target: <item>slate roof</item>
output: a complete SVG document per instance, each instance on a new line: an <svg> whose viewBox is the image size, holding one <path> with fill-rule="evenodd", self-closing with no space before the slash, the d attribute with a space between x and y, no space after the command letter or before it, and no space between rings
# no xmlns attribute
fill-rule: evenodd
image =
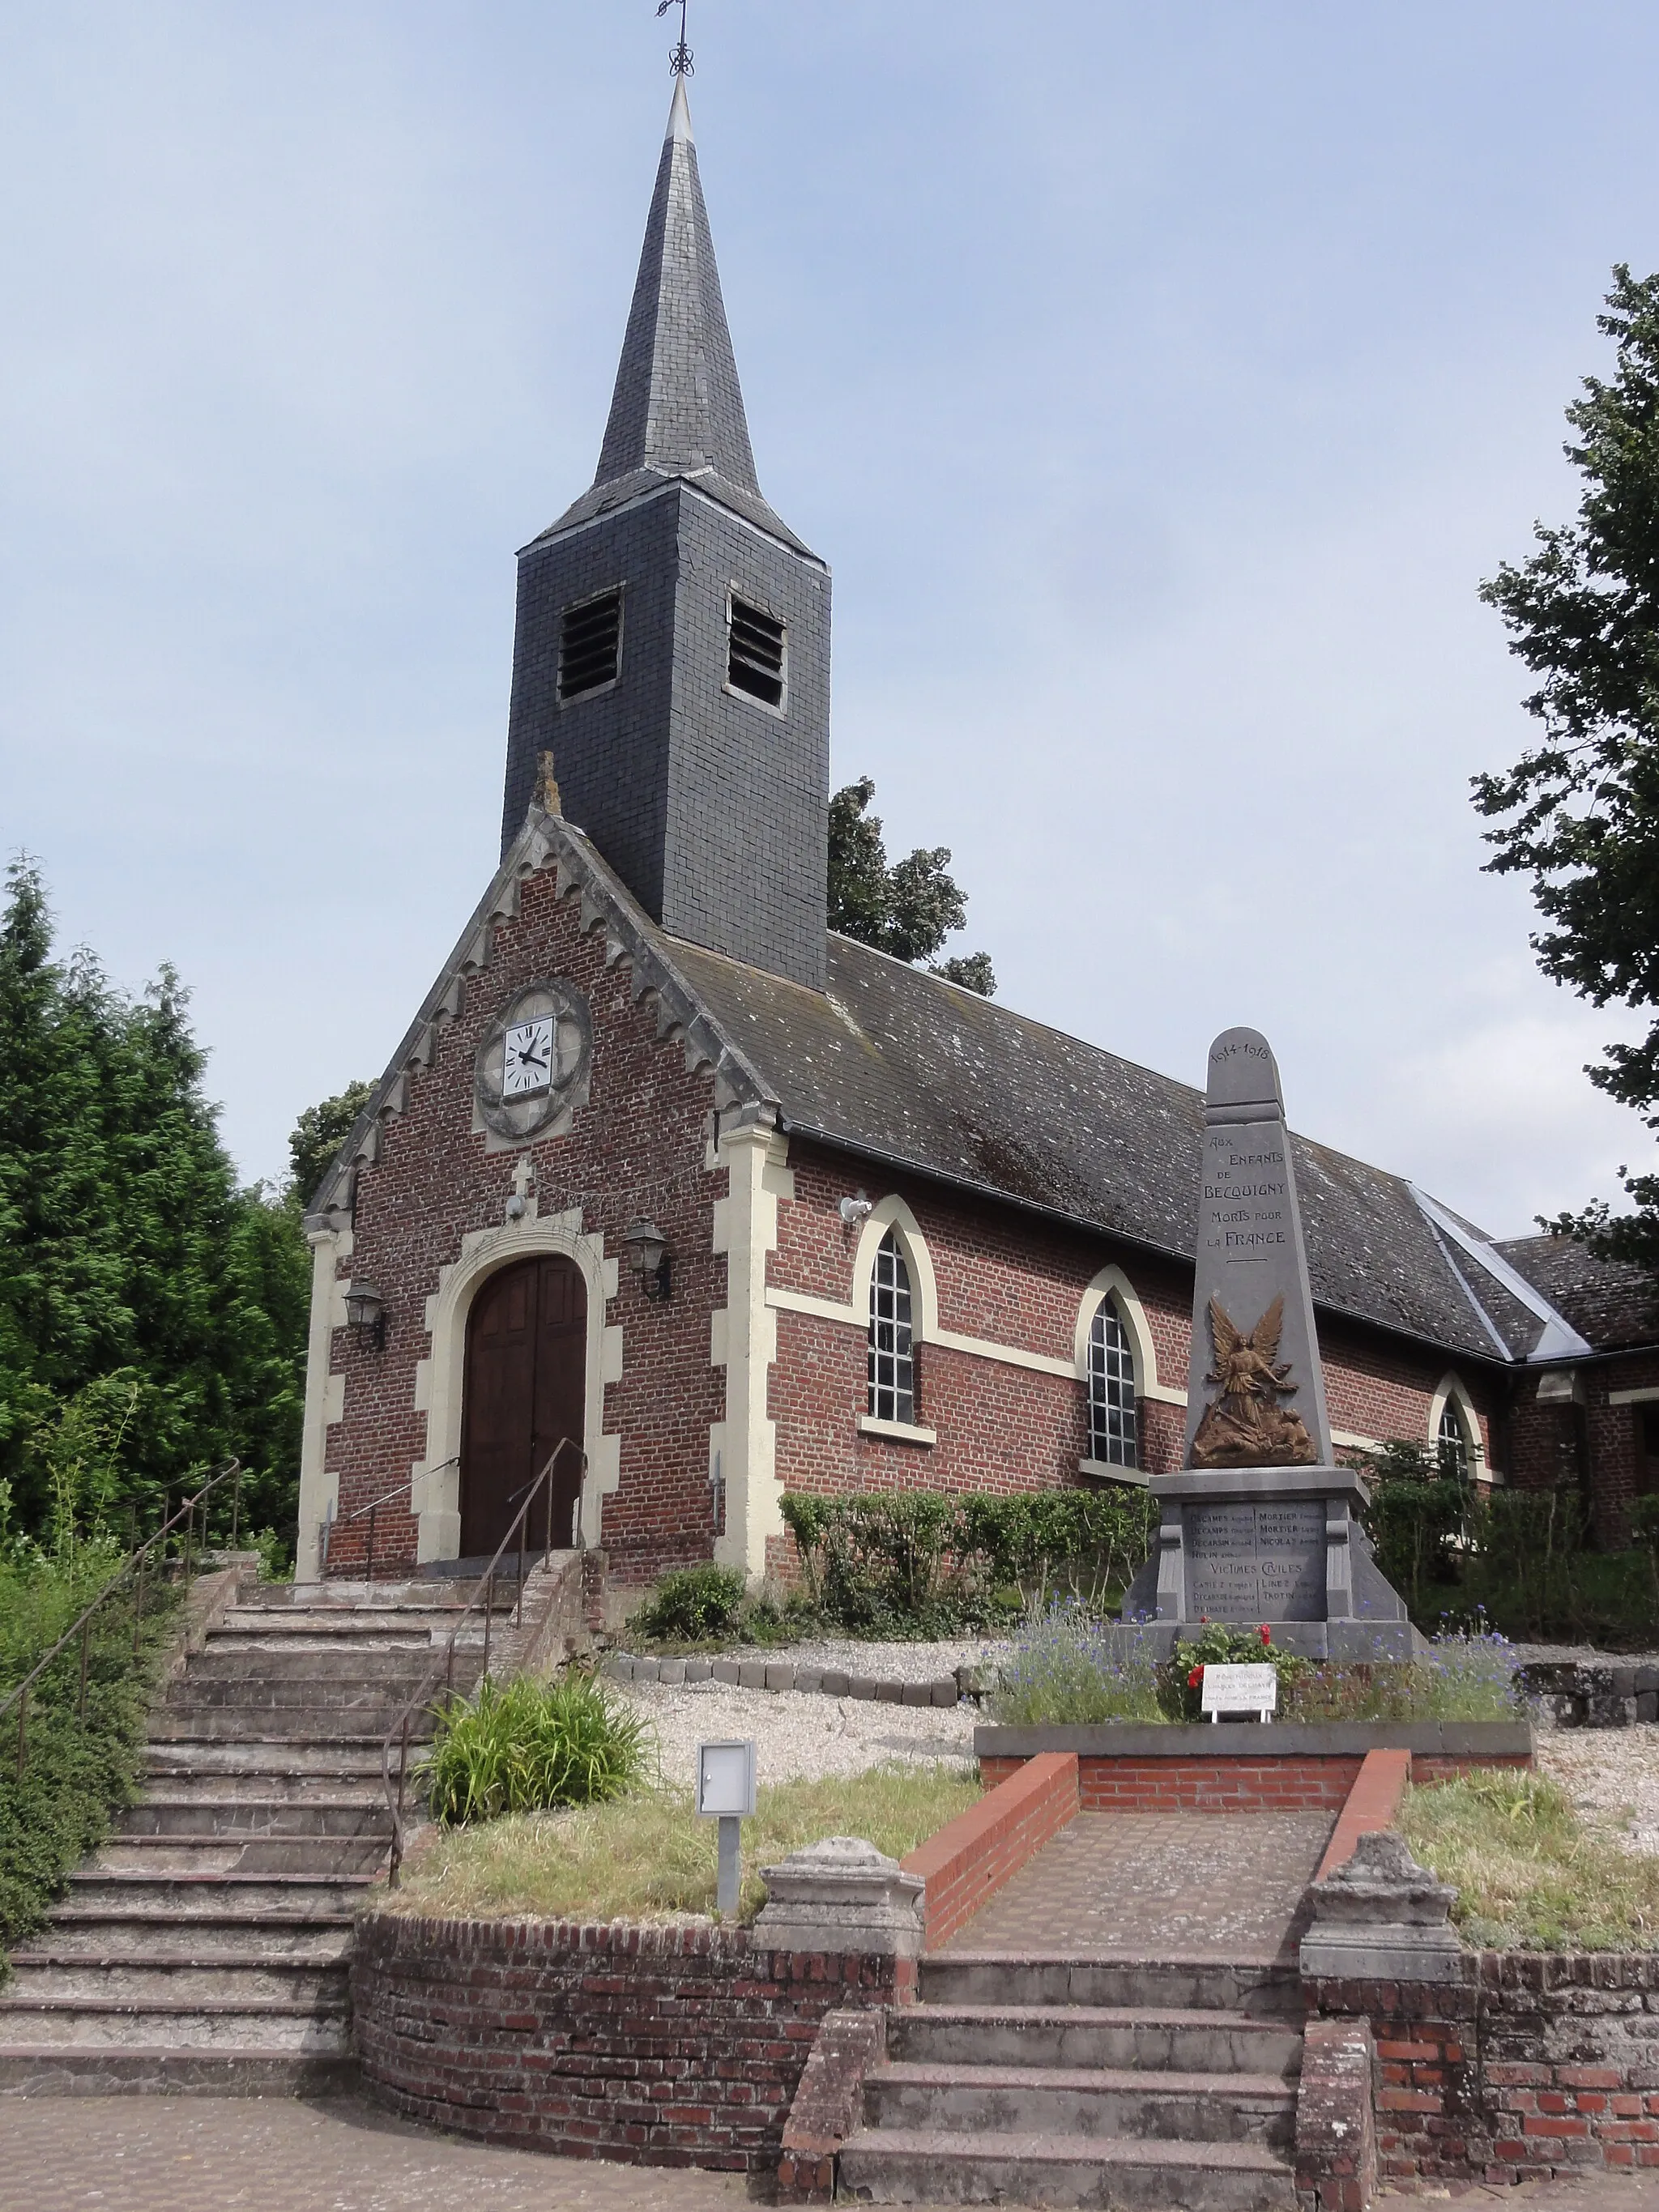
<svg viewBox="0 0 1659 2212"><path fill-rule="evenodd" d="M788 1131L1089 1227L1190 1265L1196 1236L1195 1170L1204 1102L1200 1091L842 937L829 936L829 988L823 994L663 933L576 826L533 808L313 1201L307 1224L350 1220L357 1165L379 1157L379 1124L405 1109L410 1079L430 1061L434 1029L459 1009L467 975L489 964L494 921L516 912L519 877L555 867L562 893L580 890L584 926L604 924L632 969L634 994L656 994L660 1031L682 1037L689 1062L714 1067L724 1097L780 1117ZM1314 1294L1321 1309L1438 1346L1459 1358L1526 1360L1547 1326L1495 1272L1512 1268L1597 1350L1659 1341L1659 1313L1637 1271L1597 1261L1569 1241L1540 1237L1497 1243L1442 1207L1463 1241L1437 1226L1407 1180L1293 1134L1291 1142Z"/></svg>
<svg viewBox="0 0 1659 2212"><path fill-rule="evenodd" d="M1501 1242L1498 1249L1597 1350L1610 1350L1659 1341L1659 1300L1651 1279L1637 1267L1599 1259L1571 1238L1543 1235Z"/></svg>
<svg viewBox="0 0 1659 2212"><path fill-rule="evenodd" d="M612 401L593 486L533 543L550 538L678 478L692 481L705 495L799 551L807 551L761 495L726 313L682 76L678 79L647 227Z"/></svg>
<svg viewBox="0 0 1659 2212"><path fill-rule="evenodd" d="M1189 1262L1196 1234L1194 1176L1204 1101L1199 1091L833 933L825 996L687 944L673 942L672 957L719 1027L762 1077L793 1130L1087 1224ZM1543 1323L1462 1251L1454 1257L1401 1178L1298 1136L1291 1139L1314 1293L1321 1307L1475 1358L1527 1358ZM1458 1276L1480 1276L1477 1297L1504 1340L1501 1352Z"/></svg>

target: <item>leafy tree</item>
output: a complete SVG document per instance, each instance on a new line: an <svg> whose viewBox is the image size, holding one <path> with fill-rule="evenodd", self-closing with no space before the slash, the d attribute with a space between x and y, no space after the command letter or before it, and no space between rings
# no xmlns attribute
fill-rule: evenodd
<svg viewBox="0 0 1659 2212"><path fill-rule="evenodd" d="M376 1087L371 1081L353 1081L341 1093L301 1111L289 1140L291 1176L289 1196L301 1211L315 1194L324 1177Z"/></svg>
<svg viewBox="0 0 1659 2212"><path fill-rule="evenodd" d="M240 1189L201 1084L206 1061L187 1024L188 995L169 968L137 1000L115 990L88 951L55 960L45 889L37 866L21 859L9 872L9 900L0 917L0 1468L24 1533L62 1528L64 1513L123 1528L128 1513L152 1522L163 1494L233 1451L244 1462L244 1525L291 1525L298 1462L310 1258L296 1218L276 1193Z"/></svg>
<svg viewBox="0 0 1659 2212"><path fill-rule="evenodd" d="M1534 526L1539 550L1518 565L1504 563L1480 592L1510 631L1510 648L1541 681L1524 704L1542 726L1542 738L1508 773L1474 778L1476 807L1492 819L1491 872L1530 875L1535 902L1548 927L1530 939L1543 970L1597 1005L1659 1010L1659 273L1638 281L1620 264L1597 325L1616 347L1612 378L1588 377L1566 416L1576 435L1565 449L1585 483L1576 524ZM1614 1219L1605 1201L1542 1225L1582 1237L1603 1255L1659 1265L1659 1176L1620 1170L1636 1211ZM1611 1044L1590 1079L1659 1127L1659 1019L1639 1044Z"/></svg>
<svg viewBox="0 0 1659 2212"><path fill-rule="evenodd" d="M982 952L934 962L947 935L966 926L966 897L948 872L950 848L920 848L889 866L879 818L866 812L877 788L867 776L841 789L830 800L829 925L838 933L948 978L987 997L995 994L995 979L988 956Z"/></svg>

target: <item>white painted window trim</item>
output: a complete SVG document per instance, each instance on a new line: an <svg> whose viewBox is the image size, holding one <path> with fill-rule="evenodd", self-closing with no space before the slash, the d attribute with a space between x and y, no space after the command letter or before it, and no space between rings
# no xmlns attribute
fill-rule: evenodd
<svg viewBox="0 0 1659 2212"><path fill-rule="evenodd" d="M1073 1360L1075 1376L1084 1388L1086 1407L1091 1386L1089 1356L1094 1320L1102 1302L1109 1302L1126 1330L1129 1341L1135 1395L1138 1401L1151 1395L1146 1384L1157 1385L1156 1352L1143 1305L1123 1269L1112 1264L1098 1273L1084 1293L1074 1330ZM1079 1473L1128 1480L1143 1486L1148 1479L1140 1470L1085 1457L1079 1462ZM1137 1450L1139 1425L1137 1419Z"/></svg>
<svg viewBox="0 0 1659 2212"><path fill-rule="evenodd" d="M854 1259L850 1313L867 1333L876 1253L890 1230L896 1233L909 1273L912 1295L912 1344L939 1341L938 1296L936 1280L926 1240L914 1214L902 1198L892 1194L874 1206L862 1225Z"/></svg>
<svg viewBox="0 0 1659 2212"><path fill-rule="evenodd" d="M331 1370L333 1333L346 1325L345 1283L338 1279L338 1265L350 1257L355 1237L351 1228L317 1230L309 1233L313 1264L296 1544L295 1582L314 1582L321 1575L322 1523L337 1510L337 1474L325 1468L329 1430L343 1419L345 1376Z"/></svg>
<svg viewBox="0 0 1659 2212"><path fill-rule="evenodd" d="M917 1424L907 1424L879 1419L868 1413L860 1414L857 1425L860 1433L909 1444L931 1447L937 1443L937 1432L930 1427Z"/></svg>
<svg viewBox="0 0 1659 2212"><path fill-rule="evenodd" d="M1431 1454L1437 1455L1439 1431L1442 1417L1449 1404L1454 1409L1469 1452L1471 1479L1496 1480L1487 1459L1479 1413L1465 1385L1455 1370L1448 1370L1431 1399L1426 1436Z"/></svg>
<svg viewBox="0 0 1659 2212"><path fill-rule="evenodd" d="M1108 1480L1127 1486L1143 1488L1149 1486L1152 1475L1141 1468L1130 1468L1116 1463L1101 1462L1087 1457L1079 1460L1079 1473L1092 1477Z"/></svg>

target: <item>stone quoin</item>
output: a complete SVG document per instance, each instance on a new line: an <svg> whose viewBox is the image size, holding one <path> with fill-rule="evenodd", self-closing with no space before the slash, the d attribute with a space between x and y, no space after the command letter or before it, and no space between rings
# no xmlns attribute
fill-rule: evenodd
<svg viewBox="0 0 1659 2212"><path fill-rule="evenodd" d="M573 1437L553 1540L580 1540L623 1584L712 1556L753 1576L793 1569L778 1504L783 1490L1031 1490L1173 1476L1201 1417L1187 1378L1214 1346L1193 1341L1194 1164L1206 1126L1199 1092L827 930L830 574L761 494L682 81L677 83L595 483L521 552L501 860L307 1214L314 1262L298 1547L300 1577L363 1573L373 1504L377 1573L485 1553L560 1436ZM1547 1237L1497 1243L1401 1177L1291 1135L1272 1115L1203 1178L1224 1251L1281 1259L1293 1182L1319 1352L1289 1407L1320 1466L1344 1449L1401 1437L1450 1453L1495 1482L1582 1485L1603 1536L1622 1536L1632 1498L1659 1480L1659 1330L1638 1279ZM1315 1553L1315 1498L1255 1500L1249 1557L1278 1559L1293 1592ZM348 1318L353 1283L378 1293L373 1328ZM1223 1065L1258 1073L1243 1041Z"/></svg>

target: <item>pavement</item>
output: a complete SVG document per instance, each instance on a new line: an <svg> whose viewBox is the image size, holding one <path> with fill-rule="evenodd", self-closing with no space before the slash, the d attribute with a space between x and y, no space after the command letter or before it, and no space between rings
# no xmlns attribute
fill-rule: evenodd
<svg viewBox="0 0 1659 2212"><path fill-rule="evenodd" d="M402 2123L361 2100L79 2096L0 2100L0 2212L746 2212L757 2192L742 2177L563 2159L441 2136ZM1659 2212L1659 2168L1637 2177L1594 2172L1505 2190L1470 2184L1376 2200L1379 2212L1432 2199L1488 2199L1504 2212Z"/></svg>
<svg viewBox="0 0 1659 2212"><path fill-rule="evenodd" d="M743 2176L563 2159L435 2134L402 2122L362 2100L93 2095L0 2099L0 2212L452 2212L463 2201L471 2212L746 2212L750 2188Z"/></svg>
<svg viewBox="0 0 1659 2212"><path fill-rule="evenodd" d="M944 1948L1079 1958L1270 1960L1292 1957L1295 1917L1328 1840L1334 1815L1319 1811L1219 1817L1199 1814L1081 1814L1041 1850Z"/></svg>

